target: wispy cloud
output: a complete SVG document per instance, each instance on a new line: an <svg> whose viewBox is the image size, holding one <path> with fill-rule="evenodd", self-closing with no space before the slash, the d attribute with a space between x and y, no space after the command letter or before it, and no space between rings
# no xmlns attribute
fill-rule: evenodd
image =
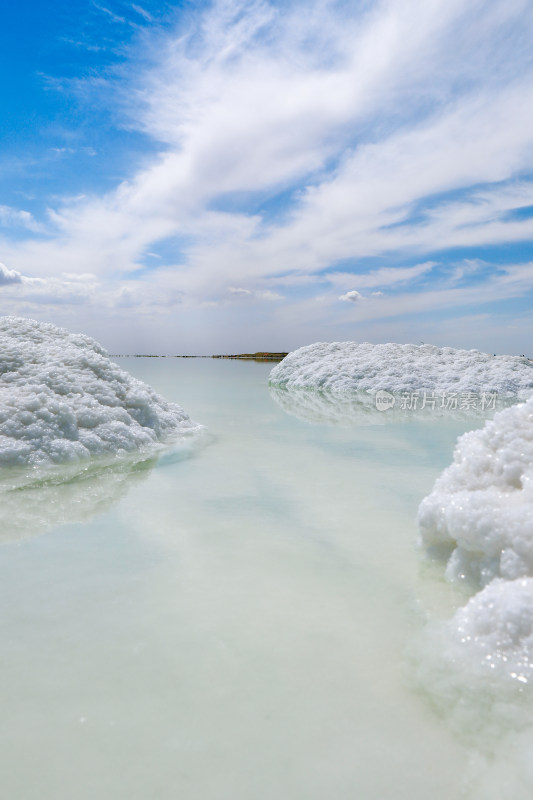
<svg viewBox="0 0 533 800"><path fill-rule="evenodd" d="M131 8L138 14L147 22L153 22L153 17L147 10L140 6L132 3Z"/></svg>
<svg viewBox="0 0 533 800"><path fill-rule="evenodd" d="M99 11L109 16L113 22L124 24L127 20L122 16L118 15L110 9L97 3L93 1L92 5Z"/></svg>
<svg viewBox="0 0 533 800"><path fill-rule="evenodd" d="M30 277L75 284L59 276L75 272L95 274L108 303L124 309L162 307L165 296L179 305L278 299L287 288L295 313L311 301L314 290L331 299L359 300L359 291L378 288L359 306L359 320L412 312L437 304L452 309L481 299L514 296L519 266L502 273L475 250L533 241L533 55L527 44L533 34L533 8L524 0L495 4L487 0L386 0L350 5L329 0L281 5L265 0L221 0L183 14L177 28L149 30L151 14L134 3L129 8L147 23L142 39L143 54L130 47L129 58L111 79L99 76L90 89L115 100L122 125L143 135L160 148L113 188L51 202L47 217L37 221L27 212L0 205L0 256L15 269ZM11 237L10 224L47 236ZM121 25L126 19L95 3L99 11ZM165 243L177 239L182 241L174 256ZM475 290L468 284L475 272Z"/></svg>
<svg viewBox="0 0 533 800"><path fill-rule="evenodd" d="M411 282L428 273L436 266L436 262L431 261L415 265L408 267L383 267L369 272L365 274L357 274L355 277L353 272L328 272L326 278L328 282L337 287L346 288L351 285L356 281L359 288L390 287Z"/></svg>
<svg viewBox="0 0 533 800"><path fill-rule="evenodd" d="M0 205L0 226L22 228L35 233L44 232L45 226L36 221L30 212L13 208L5 205Z"/></svg>

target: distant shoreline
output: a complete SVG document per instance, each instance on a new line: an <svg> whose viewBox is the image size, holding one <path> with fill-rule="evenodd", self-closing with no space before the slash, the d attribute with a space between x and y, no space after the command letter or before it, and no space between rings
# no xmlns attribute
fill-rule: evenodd
<svg viewBox="0 0 533 800"><path fill-rule="evenodd" d="M265 361L274 361L279 362L289 354L286 352L258 352L253 354L195 355L158 354L111 354L110 358L206 358L227 359L242 360Z"/></svg>

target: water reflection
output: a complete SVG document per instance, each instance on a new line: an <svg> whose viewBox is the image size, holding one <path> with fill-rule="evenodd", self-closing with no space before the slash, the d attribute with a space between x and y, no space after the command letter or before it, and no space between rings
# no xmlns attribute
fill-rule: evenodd
<svg viewBox="0 0 533 800"><path fill-rule="evenodd" d="M157 462L157 458L137 455L125 458L92 460L83 464L67 465L37 469L3 468L0 472L0 543L43 533L50 527L65 523L82 522L108 509L130 491L133 486L146 479Z"/></svg>
<svg viewBox="0 0 533 800"><path fill-rule="evenodd" d="M313 424L323 424L347 426L360 425L383 425L411 420L433 421L440 418L452 421L467 421L473 419L489 419L498 411L517 402L516 396L504 397L493 394L481 394L425 391L393 393L383 391L338 393L299 388L288 389L270 384L269 390L272 397L286 413Z"/></svg>

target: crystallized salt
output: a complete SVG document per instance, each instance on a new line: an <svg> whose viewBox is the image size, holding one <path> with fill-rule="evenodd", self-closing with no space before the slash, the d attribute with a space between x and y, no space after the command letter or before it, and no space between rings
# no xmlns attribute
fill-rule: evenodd
<svg viewBox="0 0 533 800"><path fill-rule="evenodd" d="M447 572L449 579L465 579L484 585L496 576L512 579L533 574L533 398L525 403L500 412L480 430L467 433L458 439L452 463L437 480L431 494L421 502L418 518L422 542L430 549L451 551Z"/></svg>
<svg viewBox="0 0 533 800"><path fill-rule="evenodd" d="M312 344L292 352L271 371L269 380L271 384L291 389L301 388L339 392L361 390L372 391L409 392L425 389L450 392L495 393L502 396L511 395L523 400L533 393L533 362L522 356L494 356L475 350L462 350L425 345L337 342Z"/></svg>
<svg viewBox="0 0 533 800"><path fill-rule="evenodd" d="M437 480L432 492L421 502L418 518L421 540L429 552L445 554L448 559L446 574L451 581L463 580L469 586L484 586L447 624L443 653L448 653L455 665L493 672L497 676L508 676L521 683L528 683L533 677L533 399L500 412L480 430L465 433L457 442L453 462Z"/></svg>
<svg viewBox="0 0 533 800"><path fill-rule="evenodd" d="M192 421L180 406L166 401L145 384L134 378L110 360L101 346L91 338L52 325L15 317L2 317L0 321L0 465L33 465L79 461L92 456L114 455L138 450L151 451L160 443L172 441L182 436L199 432L202 428Z"/></svg>
<svg viewBox="0 0 533 800"><path fill-rule="evenodd" d="M468 603L457 611L449 624L451 629L450 641L454 641L453 655L456 661L475 661L480 668L494 673L496 677L509 677L521 683L528 683L533 676L533 578L523 578L510 581L496 579L470 599Z"/></svg>

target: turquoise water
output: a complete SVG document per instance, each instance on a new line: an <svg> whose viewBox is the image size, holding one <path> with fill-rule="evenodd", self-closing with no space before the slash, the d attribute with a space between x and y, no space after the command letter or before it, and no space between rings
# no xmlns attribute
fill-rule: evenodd
<svg viewBox="0 0 533 800"><path fill-rule="evenodd" d="M121 365L182 406L210 431L202 447L177 451L159 461L74 478L68 486L37 486L14 494L3 511L0 553L1 637L0 689L2 714L0 753L2 796L14 800L112 800L234 800L419 799L460 797L475 750L432 710L430 701L410 683L405 655L429 615L445 617L458 601L438 570L427 569L416 547L416 507L451 458L456 436L476 423L438 419L347 427L309 423L284 411L267 392L269 364L195 359L120 359Z"/></svg>

